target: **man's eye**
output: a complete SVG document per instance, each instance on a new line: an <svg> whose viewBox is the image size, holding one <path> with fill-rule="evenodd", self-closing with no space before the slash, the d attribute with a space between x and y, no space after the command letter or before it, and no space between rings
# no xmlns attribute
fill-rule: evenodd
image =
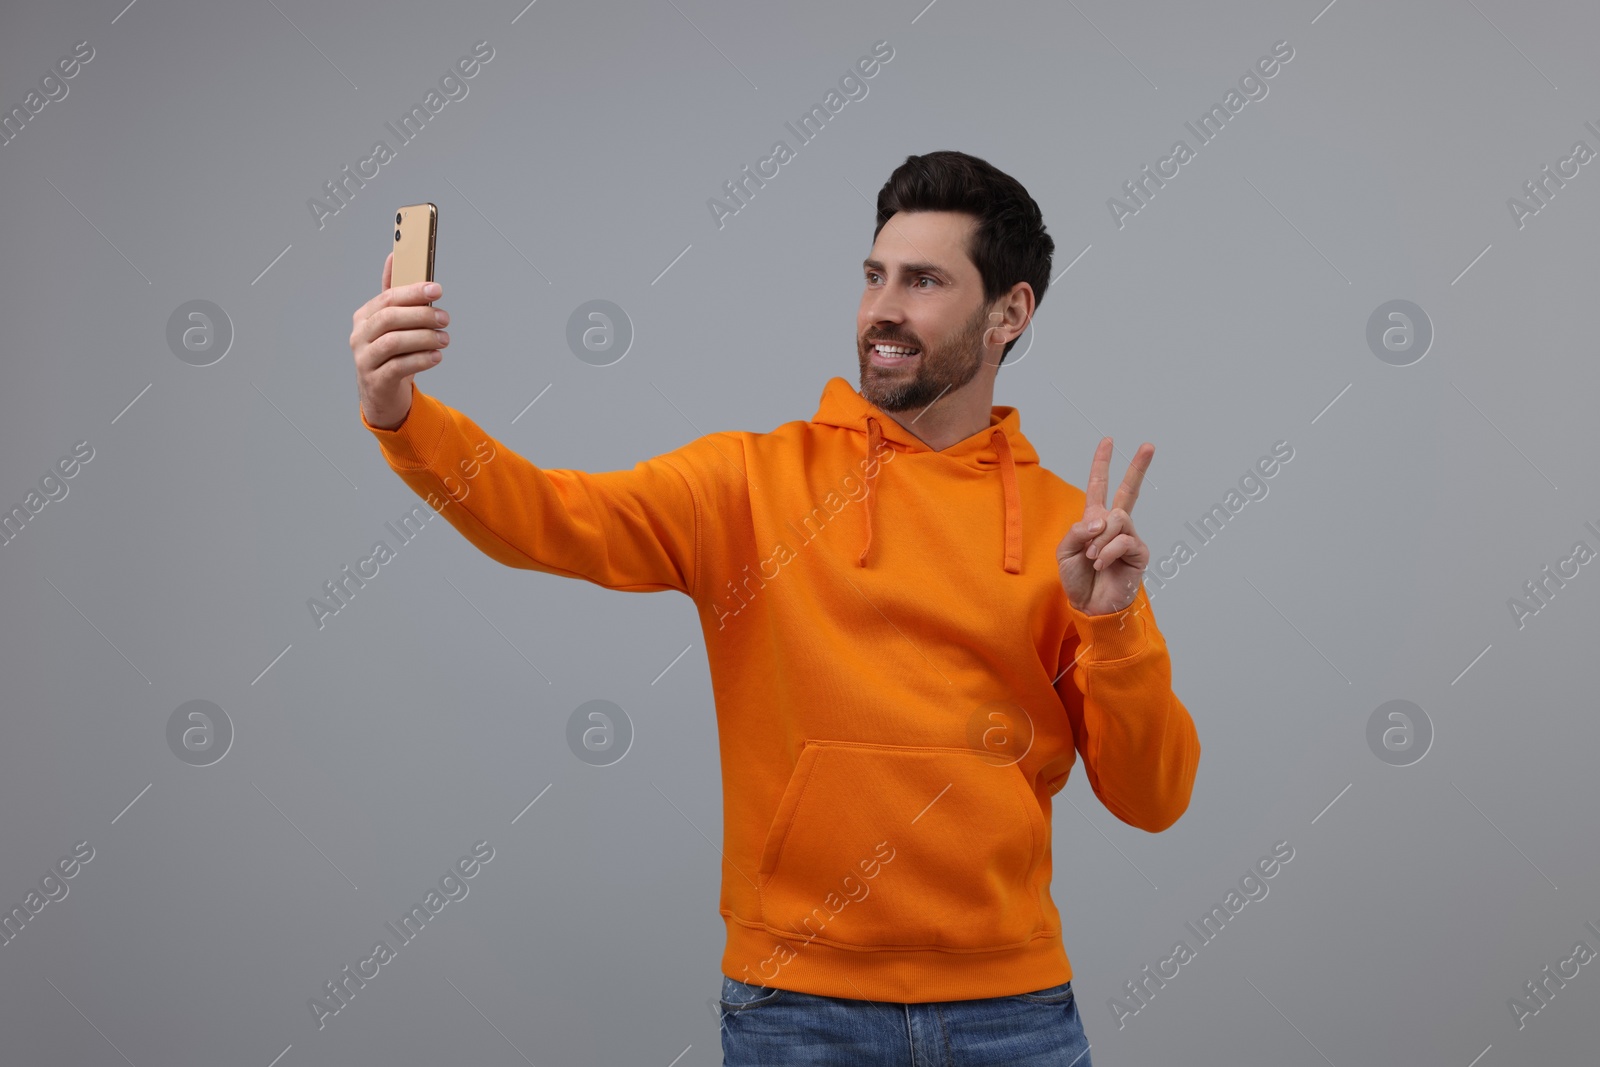
<svg viewBox="0 0 1600 1067"><path fill-rule="evenodd" d="M868 271L865 276L865 280L869 283L877 281L881 276L875 272ZM917 278L917 285L924 281L932 283L938 284L936 279L931 276L924 275Z"/></svg>

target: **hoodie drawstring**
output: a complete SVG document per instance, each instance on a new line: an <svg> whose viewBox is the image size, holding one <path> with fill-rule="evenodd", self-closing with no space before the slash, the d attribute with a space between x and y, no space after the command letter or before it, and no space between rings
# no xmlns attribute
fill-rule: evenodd
<svg viewBox="0 0 1600 1067"><path fill-rule="evenodd" d="M997 426L993 428L991 438L999 458L1005 513L1005 533L1003 569L1010 573L1021 573L1022 538L1020 504L1010 443L1003 430ZM858 560L858 565L865 566L872 540L873 493L871 483L877 476L880 465L875 466L869 461L876 455L882 436L878 420L869 414L866 419L868 429L867 438L867 467L874 471L868 478L869 488L865 509L866 531L864 545Z"/></svg>
<svg viewBox="0 0 1600 1067"><path fill-rule="evenodd" d="M1005 532L1004 569L1010 573L1021 573L1021 551L1022 535L1020 521L1020 505L1011 450L1007 436L998 426L992 430L991 438L1000 458L1005 514Z"/></svg>
<svg viewBox="0 0 1600 1067"><path fill-rule="evenodd" d="M873 472L868 478L868 492L865 509L866 525L866 534L864 546L858 558L858 565L864 567L872 539L872 520L873 500L876 495L871 484L881 469L881 464L872 464L872 458L876 455L882 436L876 417L869 415L866 418L868 428L865 470L870 468Z"/></svg>

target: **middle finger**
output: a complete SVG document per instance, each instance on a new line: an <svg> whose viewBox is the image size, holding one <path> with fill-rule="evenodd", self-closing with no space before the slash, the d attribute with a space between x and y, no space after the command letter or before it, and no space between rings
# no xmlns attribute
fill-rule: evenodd
<svg viewBox="0 0 1600 1067"><path fill-rule="evenodd" d="M1153 459L1154 446L1147 442L1137 449L1130 463L1122 483L1116 493L1113 502L1113 506L1130 512L1136 501L1143 478Z"/></svg>
<svg viewBox="0 0 1600 1067"><path fill-rule="evenodd" d="M449 317L445 309L424 305L394 305L377 309L364 320L358 331L358 338L367 343L377 340L382 334L397 330L441 327L448 323Z"/></svg>

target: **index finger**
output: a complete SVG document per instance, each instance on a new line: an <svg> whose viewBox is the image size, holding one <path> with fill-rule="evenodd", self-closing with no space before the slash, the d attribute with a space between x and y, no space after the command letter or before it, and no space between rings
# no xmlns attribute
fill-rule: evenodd
<svg viewBox="0 0 1600 1067"><path fill-rule="evenodd" d="M1085 490L1087 508L1105 510L1106 489L1108 482L1109 461L1112 453L1112 438L1108 436L1102 438L1099 443L1091 465L1091 471Z"/></svg>
<svg viewBox="0 0 1600 1067"><path fill-rule="evenodd" d="M382 271L381 290L386 290L391 287L392 275L392 267L394 255L392 250L386 258Z"/></svg>
<svg viewBox="0 0 1600 1067"><path fill-rule="evenodd" d="M1138 493L1145 473L1153 460L1154 445L1146 441L1136 452L1123 481L1116 494L1113 506L1127 512L1131 511L1138 497Z"/></svg>

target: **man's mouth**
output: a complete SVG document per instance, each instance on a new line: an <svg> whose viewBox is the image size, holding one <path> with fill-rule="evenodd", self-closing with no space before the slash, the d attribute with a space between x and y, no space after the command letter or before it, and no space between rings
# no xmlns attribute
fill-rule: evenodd
<svg viewBox="0 0 1600 1067"><path fill-rule="evenodd" d="M881 364L889 364L906 362L920 355L921 350L908 346L886 343L874 343L871 347L870 352L874 361Z"/></svg>

